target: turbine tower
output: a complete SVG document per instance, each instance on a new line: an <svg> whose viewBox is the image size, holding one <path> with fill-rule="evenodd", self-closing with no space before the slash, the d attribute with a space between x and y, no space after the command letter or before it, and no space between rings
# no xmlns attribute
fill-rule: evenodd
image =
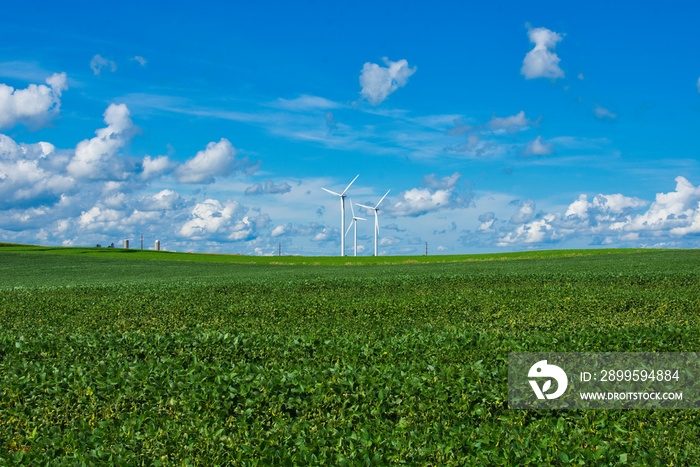
<svg viewBox="0 0 700 467"><path fill-rule="evenodd" d="M359 176L359 173L348 185L342 193L337 193L322 187L323 190L327 192L336 196L340 197L341 205L341 256L345 256L345 213L344 200L346 196L346 193L349 188Z"/></svg>
<svg viewBox="0 0 700 467"><path fill-rule="evenodd" d="M353 217L352 224L345 233L346 236L347 234L353 226L354 224L354 256L357 256L357 220L361 220L365 221L366 219L358 217L355 216L354 210L352 206L352 202L350 198L351 213L352 212Z"/></svg>
<svg viewBox="0 0 700 467"><path fill-rule="evenodd" d="M374 256L378 256L378 234L379 230L378 219L378 208L381 203L390 191L389 189L386 193L374 207L363 205L358 203L358 205L367 209L370 209L374 211L375 220L374 239Z"/></svg>

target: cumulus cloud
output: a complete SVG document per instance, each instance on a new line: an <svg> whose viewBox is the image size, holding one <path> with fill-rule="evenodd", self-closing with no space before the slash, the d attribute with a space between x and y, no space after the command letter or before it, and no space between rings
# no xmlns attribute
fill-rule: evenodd
<svg viewBox="0 0 700 467"><path fill-rule="evenodd" d="M100 75L103 70L108 70L112 72L116 71L117 67L115 62L107 59L98 54L96 54L92 59L90 63L90 67L95 75Z"/></svg>
<svg viewBox="0 0 700 467"><path fill-rule="evenodd" d="M130 117L130 112L125 104L111 104L104 113L104 120L108 126L95 132L97 136L89 140L83 140L76 146L75 155L68 165L67 170L69 174L77 178L98 179L116 178L121 179L127 175L123 172L122 162L116 158L119 151L128 141L134 133L135 128Z"/></svg>
<svg viewBox="0 0 700 467"><path fill-rule="evenodd" d="M516 224L522 224L527 222L531 220L534 214L536 205L533 200L527 200L521 204L518 213L512 216L509 223Z"/></svg>
<svg viewBox="0 0 700 467"><path fill-rule="evenodd" d="M560 238L553 223L556 219L556 215L548 214L542 218L519 226L515 231L511 232L500 238L497 244L499 246L506 246L514 244L531 244L536 243L551 242Z"/></svg>
<svg viewBox="0 0 700 467"><path fill-rule="evenodd" d="M165 189L153 195L147 196L142 200L141 209L145 211L169 211L178 208L185 203L180 194L175 191L169 189Z"/></svg>
<svg viewBox="0 0 700 467"><path fill-rule="evenodd" d="M466 207L472 202L471 195L461 193L458 189L458 183L461 177L460 173L454 173L453 175L440 178L433 174L428 175L423 178L423 183L426 187L414 188L403 192L399 194L399 200L386 208L387 212L391 215L398 216L406 216L415 217L447 208Z"/></svg>
<svg viewBox="0 0 700 467"><path fill-rule="evenodd" d="M54 162L50 159L55 155L55 148L52 144L44 142L33 144L19 144L7 136L0 134L0 208L22 207L51 204L59 200L62 193L74 191L74 180L53 167Z"/></svg>
<svg viewBox="0 0 700 467"><path fill-rule="evenodd" d="M537 136L537 138L533 141L528 142L524 151L521 152L521 155L526 156L543 156L550 155L554 153L554 145L550 143L546 143L541 136Z"/></svg>
<svg viewBox="0 0 700 467"><path fill-rule="evenodd" d="M446 189L441 189L432 191L427 188L414 188L399 194L400 200L388 209L391 214L397 216L418 216L448 207L452 204L451 200L452 190Z"/></svg>
<svg viewBox="0 0 700 467"><path fill-rule="evenodd" d="M223 138L217 143L213 142L208 143L205 149L198 152L194 158L188 160L176 170L176 175L179 182L184 183L201 183L206 184L213 183L216 177L224 177L230 175L235 169L237 165L235 159L236 150L227 139Z"/></svg>
<svg viewBox="0 0 700 467"><path fill-rule="evenodd" d="M532 122L526 118L524 111L521 111L517 114L512 116L504 117L503 118L494 116L492 118L487 124L488 128L494 131L506 131L512 133L522 130L527 129Z"/></svg>
<svg viewBox="0 0 700 467"><path fill-rule="evenodd" d="M179 232L183 236L195 240L200 240L214 236L219 237L226 237L233 234L233 227L236 223L236 217L245 213L245 208L239 203L235 201L227 201L223 204L217 200L213 199L208 199L195 205L191 212L190 219L182 225Z"/></svg>
<svg viewBox="0 0 700 467"><path fill-rule="evenodd" d="M251 195L274 194L281 194L289 192L291 190L291 186L286 182L281 183L276 185L270 180L266 180L264 184L257 183L249 187L245 190L245 195Z"/></svg>
<svg viewBox="0 0 700 467"><path fill-rule="evenodd" d="M647 201L634 197L628 197L621 194L600 194L594 197L592 201L588 203L588 198L586 194L581 194L577 200L570 204L563 216L567 219L576 218L587 221L593 225L597 225L601 223L611 223L624 222L635 211L648 205Z"/></svg>
<svg viewBox="0 0 700 467"><path fill-rule="evenodd" d="M21 123L32 129L37 129L44 126L60 113L60 99L63 91L68 90L66 73L56 73L46 79L47 85L30 84L26 89L16 89L5 84L0 84L0 129L14 127L17 123Z"/></svg>
<svg viewBox="0 0 700 467"><path fill-rule="evenodd" d="M138 62L142 67L145 67L147 63L147 61L144 57L140 56L134 56L131 60ZM113 69L112 71L114 71Z"/></svg>
<svg viewBox="0 0 700 467"><path fill-rule="evenodd" d="M481 223L478 229L481 232L493 232L493 226L495 222L496 218L495 213L490 211L483 214L478 217L479 222Z"/></svg>
<svg viewBox="0 0 700 467"><path fill-rule="evenodd" d="M147 155L144 158L142 162L142 167L141 178L145 180L149 179L156 178L170 172L175 168L176 164L170 160L167 156L160 156L153 158Z"/></svg>
<svg viewBox="0 0 700 467"><path fill-rule="evenodd" d="M531 43L535 44L533 49L525 55L520 73L527 79L540 78L548 78L555 79L564 77L564 73L559 66L560 59L554 51L557 43L563 39L563 35L542 27L543 28L530 28L528 31L528 36Z"/></svg>
<svg viewBox="0 0 700 467"><path fill-rule="evenodd" d="M368 62L364 64L360 77L361 92L361 96L367 100L371 105L377 105L384 101L388 96L399 88L406 85L410 76L414 74L417 69L416 67L409 68L407 60L403 59L395 62L391 61L385 56L382 61L388 66L384 67L377 64Z"/></svg>
<svg viewBox="0 0 700 467"><path fill-rule="evenodd" d="M696 85L697 87L698 93L700 93L700 78L699 78Z"/></svg>
<svg viewBox="0 0 700 467"><path fill-rule="evenodd" d="M566 239L590 236L594 245L610 245L622 242L643 242L653 238L653 245L669 245L682 236L695 235L700 234L700 186L696 187L683 177L676 177L676 188L673 192L657 194L655 201L651 204L645 200L620 194L599 194L589 201L588 195L582 194L570 204L563 214L551 213L536 216L509 232L502 232L497 240L499 246L553 242Z"/></svg>
<svg viewBox="0 0 700 467"><path fill-rule="evenodd" d="M676 183L675 191L667 193L658 193L654 201L646 212L633 218L627 227L627 230L636 231L649 231L657 233L668 230L675 235L684 235L690 233L697 233L698 224L697 220L700 210L700 186L695 187L685 178L680 176L675 179Z"/></svg>
<svg viewBox="0 0 700 467"><path fill-rule="evenodd" d="M332 227L326 227L322 229L311 238L311 242L328 243L333 243L340 244L340 229Z"/></svg>
<svg viewBox="0 0 700 467"><path fill-rule="evenodd" d="M214 199L207 199L193 207L188 220L184 222L179 231L180 236L193 240L215 240L238 241L252 240L257 237L259 230L268 226L270 222L269 215L260 213L256 215L247 214L249 209L236 201L228 200L222 203Z"/></svg>

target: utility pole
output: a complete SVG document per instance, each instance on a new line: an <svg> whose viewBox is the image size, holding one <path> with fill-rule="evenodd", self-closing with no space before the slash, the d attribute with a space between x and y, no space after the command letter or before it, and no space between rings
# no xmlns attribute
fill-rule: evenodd
<svg viewBox="0 0 700 467"><path fill-rule="evenodd" d="M141 233L141 250L143 250L143 233Z"/></svg>
<svg viewBox="0 0 700 467"><path fill-rule="evenodd" d="M425 247L425 256L428 256L428 242L426 242Z"/></svg>
<svg viewBox="0 0 700 467"><path fill-rule="evenodd" d="M278 256L282 257L281 256L281 243L282 242L278 243Z"/></svg>

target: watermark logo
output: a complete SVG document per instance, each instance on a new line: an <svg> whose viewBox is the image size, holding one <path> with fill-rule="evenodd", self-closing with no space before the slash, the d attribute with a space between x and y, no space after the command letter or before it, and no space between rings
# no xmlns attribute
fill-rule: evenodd
<svg viewBox="0 0 700 467"><path fill-rule="evenodd" d="M559 366L548 364L546 360L541 360L534 364L529 370L528 377L533 378L547 378L541 388L536 380L528 380L538 399L555 399L561 396L566 390L568 386L568 379L566 374ZM552 380L557 381L557 389L552 393L546 393L552 388Z"/></svg>

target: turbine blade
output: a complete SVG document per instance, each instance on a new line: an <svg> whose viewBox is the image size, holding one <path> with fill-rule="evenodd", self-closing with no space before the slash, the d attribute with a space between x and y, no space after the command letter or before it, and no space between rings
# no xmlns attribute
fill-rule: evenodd
<svg viewBox="0 0 700 467"><path fill-rule="evenodd" d="M351 210L353 218L355 217L353 205L351 198L349 198Z"/></svg>
<svg viewBox="0 0 700 467"><path fill-rule="evenodd" d="M340 194L327 189L322 187L323 190L329 193L337 196L341 196Z"/></svg>
<svg viewBox="0 0 700 467"><path fill-rule="evenodd" d="M353 222L351 222L350 225L345 233L345 236L347 236L347 235L352 228L353 224Z"/></svg>
<svg viewBox="0 0 700 467"><path fill-rule="evenodd" d="M384 199L388 194L390 191L389 189L386 193L380 200L376 205L374 209L378 208L378 207Z"/></svg>
<svg viewBox="0 0 700 467"><path fill-rule="evenodd" d="M354 219L359 220L366 221L366 220L365 218L355 217L354 218Z"/></svg>
<svg viewBox="0 0 700 467"><path fill-rule="evenodd" d="M359 176L359 173L350 183L342 193L343 196L347 191L349 188Z"/></svg>
<svg viewBox="0 0 700 467"><path fill-rule="evenodd" d="M372 207L368 206L358 203L356 203L357 205L367 209L375 209Z"/></svg>

